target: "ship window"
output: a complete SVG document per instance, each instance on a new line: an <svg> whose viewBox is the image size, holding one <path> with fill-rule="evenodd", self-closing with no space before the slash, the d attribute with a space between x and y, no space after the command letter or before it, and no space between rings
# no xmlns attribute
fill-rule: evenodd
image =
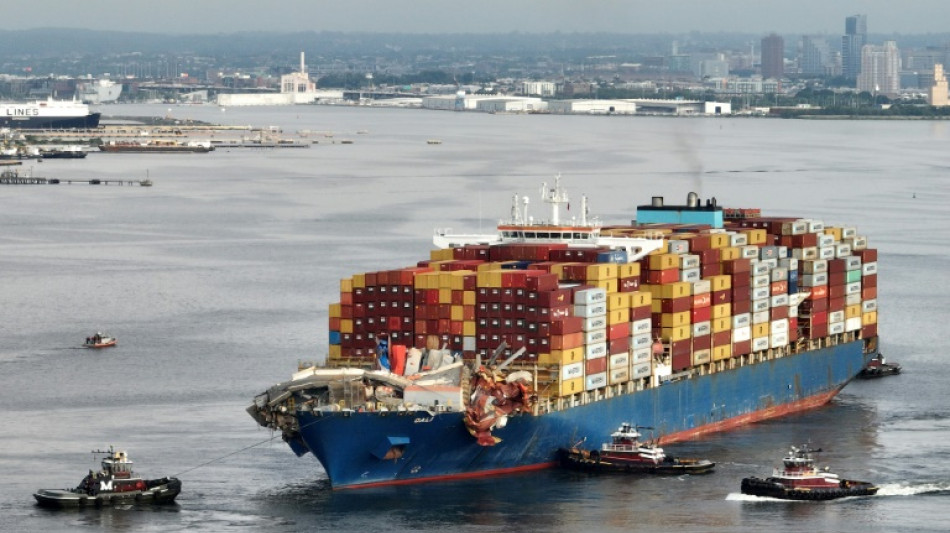
<svg viewBox="0 0 950 533"><path fill-rule="evenodd" d="M534 232L525 232L524 237L529 239L533 239L536 238L536 233Z"/></svg>
<svg viewBox="0 0 950 533"><path fill-rule="evenodd" d="M537 235L539 239L546 239L550 238L550 234L545 232L540 232L542 233L538 233Z"/></svg>
<svg viewBox="0 0 950 533"><path fill-rule="evenodd" d="M584 238L584 234L582 233L574 233L573 236L574 239L582 239Z"/></svg>

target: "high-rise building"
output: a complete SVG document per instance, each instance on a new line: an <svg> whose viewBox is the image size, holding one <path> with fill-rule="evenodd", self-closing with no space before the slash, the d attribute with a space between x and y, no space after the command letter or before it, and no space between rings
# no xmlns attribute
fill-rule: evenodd
<svg viewBox="0 0 950 533"><path fill-rule="evenodd" d="M934 65L934 72L932 84L928 90L928 96L927 100L930 105L935 106L945 106L950 105L950 96L948 96L948 82L943 70L943 65L939 63Z"/></svg>
<svg viewBox="0 0 950 533"><path fill-rule="evenodd" d="M842 72L843 76L849 79L857 79L858 75L861 71L862 61L861 56L863 47L867 44L867 26L866 15L855 15L846 18L846 31L842 39L841 54L842 52Z"/></svg>
<svg viewBox="0 0 950 533"><path fill-rule="evenodd" d="M763 38L761 42L761 67L763 79L774 78L779 79L784 76L784 41L782 37L773 33L768 36Z"/></svg>
<svg viewBox="0 0 950 533"><path fill-rule="evenodd" d="M885 41L882 46L866 45L862 49L861 71L857 80L857 87L859 91L865 91L875 94L883 94L893 97L898 95L900 90L900 54L895 41Z"/></svg>
<svg viewBox="0 0 950 533"><path fill-rule="evenodd" d="M832 58L827 42L824 37L818 36L802 36L802 54L800 62L801 74L815 76L828 74L828 65Z"/></svg>

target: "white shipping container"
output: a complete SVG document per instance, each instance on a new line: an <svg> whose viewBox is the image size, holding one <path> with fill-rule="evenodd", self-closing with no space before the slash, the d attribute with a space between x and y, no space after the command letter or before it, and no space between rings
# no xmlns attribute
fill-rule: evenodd
<svg viewBox="0 0 950 533"><path fill-rule="evenodd" d="M779 261L778 257L773 257L760 260L760 264L764 264L767 267L768 271L778 267L778 261ZM778 251L777 254L781 255L783 247L775 247Z"/></svg>
<svg viewBox="0 0 950 533"><path fill-rule="evenodd" d="M651 348L642 349L634 350L632 358L632 364L640 364L652 361L651 354Z"/></svg>
<svg viewBox="0 0 950 533"><path fill-rule="evenodd" d="M771 272L771 281L773 282L780 281L784 281L788 279L788 270L783 267L774 267Z"/></svg>
<svg viewBox="0 0 950 533"><path fill-rule="evenodd" d="M734 233L730 235L730 246L733 247L744 246L748 245L748 235L741 233Z"/></svg>
<svg viewBox="0 0 950 533"><path fill-rule="evenodd" d="M862 261L860 256L849 256L845 258L846 270L860 270L862 265Z"/></svg>
<svg viewBox="0 0 950 533"><path fill-rule="evenodd" d="M607 297L607 293L606 289L597 287L593 288L580 290L575 293L574 300L574 304L589 305L600 303L606 303Z"/></svg>
<svg viewBox="0 0 950 533"><path fill-rule="evenodd" d="M851 245L843 243L835 245L835 254L836 258L844 258L850 256L851 252Z"/></svg>
<svg viewBox="0 0 950 533"><path fill-rule="evenodd" d="M692 283L701 279L701 272L699 268L692 268L688 269L681 270L680 275L680 282L688 282Z"/></svg>
<svg viewBox="0 0 950 533"><path fill-rule="evenodd" d="M732 325L733 329L749 326L751 325L751 313L742 313L732 316Z"/></svg>
<svg viewBox="0 0 950 533"><path fill-rule="evenodd" d="M800 285L804 287L812 287L823 286L827 285L828 281L828 277L827 273L818 273L814 274L805 274L801 276L800 281Z"/></svg>
<svg viewBox="0 0 950 533"><path fill-rule="evenodd" d="M598 373L586 376L585 381L586 390L592 390L606 386L608 384L607 377L607 371Z"/></svg>
<svg viewBox="0 0 950 533"><path fill-rule="evenodd" d="M562 381L576 378L583 377L584 373L584 362L577 362L564 365L561 370L561 379Z"/></svg>
<svg viewBox="0 0 950 533"><path fill-rule="evenodd" d="M758 257L759 251L758 252L759 247L754 245L750 245L748 246L743 246L740 250L741 258L750 259L754 259Z"/></svg>
<svg viewBox="0 0 950 533"><path fill-rule="evenodd" d="M699 280L692 283L692 294L695 295L707 293L711 292L711 280Z"/></svg>
<svg viewBox="0 0 950 533"><path fill-rule="evenodd" d="M849 306L852 305L857 305L862 302L861 293L855 294L849 294L845 296L845 305Z"/></svg>
<svg viewBox="0 0 950 533"><path fill-rule="evenodd" d="M838 311L833 311L828 313L828 322L843 322L845 318L845 311L840 310Z"/></svg>
<svg viewBox="0 0 950 533"><path fill-rule="evenodd" d="M845 332L845 326L844 322L829 322L828 327L828 333L831 335L836 334L840 334Z"/></svg>
<svg viewBox="0 0 950 533"><path fill-rule="evenodd" d="M625 367L626 368L613 368L608 371L609 376L608 377L610 385L614 385L627 382L630 380L630 369Z"/></svg>
<svg viewBox="0 0 950 533"><path fill-rule="evenodd" d="M755 275L751 276L751 287L756 288L769 287L770 283L770 276L766 273L767 274Z"/></svg>
<svg viewBox="0 0 950 533"><path fill-rule="evenodd" d="M768 275L770 268L768 262L764 260L758 260L752 262L751 267L751 275L753 276Z"/></svg>
<svg viewBox="0 0 950 533"><path fill-rule="evenodd" d="M694 366L709 363L711 360L711 350L707 349L704 349L693 352L692 357L692 363Z"/></svg>
<svg viewBox="0 0 950 533"><path fill-rule="evenodd" d="M751 340L751 327L749 326L738 328L732 330L732 342L734 343L747 341Z"/></svg>
<svg viewBox="0 0 950 533"><path fill-rule="evenodd" d="M585 346L585 359L589 360L596 359L601 357L605 357L608 353L608 348L606 342L599 342L594 344L589 344Z"/></svg>
<svg viewBox="0 0 950 533"><path fill-rule="evenodd" d="M633 335L631 341L631 347L633 350L637 350L645 348L650 349L652 348L652 339L650 334L639 334L637 335Z"/></svg>
<svg viewBox="0 0 950 533"><path fill-rule="evenodd" d="M869 312L877 310L877 299L869 299L871 300L866 300L862 302L862 312Z"/></svg>
<svg viewBox="0 0 950 533"><path fill-rule="evenodd" d="M463 351L474 351L477 349L476 346L477 345L475 336L464 336L462 340L462 347Z"/></svg>
<svg viewBox="0 0 950 533"><path fill-rule="evenodd" d="M818 247L818 257L821 259L835 259L835 246L828 246L826 247Z"/></svg>
<svg viewBox="0 0 950 533"><path fill-rule="evenodd" d="M761 300L770 298L771 295L770 286L751 288L751 300Z"/></svg>
<svg viewBox="0 0 950 533"><path fill-rule="evenodd" d="M752 324L757 324L766 323L770 321L770 315L768 311L761 311L752 313Z"/></svg>
<svg viewBox="0 0 950 533"><path fill-rule="evenodd" d="M794 305L790 304L789 306L788 317L791 318L796 318L799 316L798 313L799 310L797 305Z"/></svg>
<svg viewBox="0 0 950 533"><path fill-rule="evenodd" d="M588 318L598 316L602 316L607 314L607 302L603 302L589 305L576 304L574 307L574 315L579 317Z"/></svg>
<svg viewBox="0 0 950 533"><path fill-rule="evenodd" d="M877 265L877 261L873 262L869 262L862 265L862 275L865 276L877 274L878 270Z"/></svg>
<svg viewBox="0 0 950 533"><path fill-rule="evenodd" d="M752 339L752 351L756 352L765 350L769 349L770 341L770 337L759 337Z"/></svg>
<svg viewBox="0 0 950 533"><path fill-rule="evenodd" d="M826 234L822 233L823 234L818 235L818 248L825 247L834 246L835 242L834 236L830 234Z"/></svg>
<svg viewBox="0 0 950 533"><path fill-rule="evenodd" d="M771 306L770 303L770 299L764 299L760 300L753 300L751 303L751 311L754 313L763 312L767 313Z"/></svg>
<svg viewBox="0 0 950 533"><path fill-rule="evenodd" d="M631 323L631 329L632 335L636 335L645 334L650 335L652 328L652 323L651 319L647 318L646 319L636 320Z"/></svg>
<svg viewBox="0 0 950 533"><path fill-rule="evenodd" d="M681 259L681 265L680 265L682 269L699 268L701 265L699 256L694 254L684 254Z"/></svg>
<svg viewBox="0 0 950 533"><path fill-rule="evenodd" d="M669 240L669 253L676 254L686 254L689 250L689 245L688 241L682 240Z"/></svg>
<svg viewBox="0 0 950 533"><path fill-rule="evenodd" d="M862 328L862 317L852 317L854 318L849 318L845 320L845 331L856 331Z"/></svg>
<svg viewBox="0 0 950 533"><path fill-rule="evenodd" d="M789 258L784 258L779 260L779 265L785 268L790 271L797 271L799 268L799 259L792 257Z"/></svg>
<svg viewBox="0 0 950 533"><path fill-rule="evenodd" d="M604 329L608 326L608 320L606 315L596 316L582 319L582 331L590 331Z"/></svg>
<svg viewBox="0 0 950 533"><path fill-rule="evenodd" d="M853 238L857 236L856 229L857 228L851 227L846 227L842 228L842 238Z"/></svg>
<svg viewBox="0 0 950 533"><path fill-rule="evenodd" d="M809 219L807 223L807 233L817 233L822 232L825 228L824 223L819 220L813 220Z"/></svg>
<svg viewBox="0 0 950 533"><path fill-rule="evenodd" d="M789 298L788 294L777 294L772 296L770 300L770 306L775 308L789 305Z"/></svg>
<svg viewBox="0 0 950 533"><path fill-rule="evenodd" d="M809 274L826 273L828 270L828 264L827 260L816 259L818 260L808 260L802 261L802 274Z"/></svg>
<svg viewBox="0 0 950 533"><path fill-rule="evenodd" d="M845 284L845 294L848 295L852 294L856 294L860 295L862 287L861 286L861 282L853 282Z"/></svg>
<svg viewBox="0 0 950 533"><path fill-rule="evenodd" d="M818 259L818 249L815 247L805 247L803 248L794 248L792 251L792 257L801 260L814 260Z"/></svg>
<svg viewBox="0 0 950 533"><path fill-rule="evenodd" d="M620 367L629 368L631 362L630 357L630 353L621 353L609 355L609 368L616 368Z"/></svg>
<svg viewBox="0 0 950 533"><path fill-rule="evenodd" d="M863 250L867 248L868 244L867 238L862 236L851 238L845 240L851 245L853 250Z"/></svg>
<svg viewBox="0 0 950 533"><path fill-rule="evenodd" d="M638 379L648 377L652 374L652 362L647 362L643 363L635 364L632 368L632 375L633 379Z"/></svg>
<svg viewBox="0 0 950 533"><path fill-rule="evenodd" d="M774 335L789 332L789 323L788 319L779 319L771 322L770 325L770 335Z"/></svg>
<svg viewBox="0 0 950 533"><path fill-rule="evenodd" d="M692 325L692 336L695 337L707 335L711 334L711 321L704 321Z"/></svg>
<svg viewBox="0 0 950 533"><path fill-rule="evenodd" d="M777 348L783 346L788 346L789 338L787 333L770 335L770 348Z"/></svg>

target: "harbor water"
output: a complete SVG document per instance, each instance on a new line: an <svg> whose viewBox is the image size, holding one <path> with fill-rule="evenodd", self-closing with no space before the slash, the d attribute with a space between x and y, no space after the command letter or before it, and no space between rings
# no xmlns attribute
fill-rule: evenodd
<svg viewBox="0 0 950 533"><path fill-rule="evenodd" d="M309 149L220 149L207 154L90 154L86 159L25 161L19 172L66 180L152 180L153 187L79 184L0 186L0 509L2 531L355 531L742 532L780 531L901 532L944 531L950 514L950 405L946 323L950 317L950 287L945 281L950 251L950 122L513 115L334 106L258 107L103 106L104 121L111 116L156 116L281 129L284 136L316 140ZM332 492L314 457L296 457L278 435L261 428L244 412L254 395L291 376L300 361L321 361L327 353L327 307L339 299L339 280L355 273L404 267L428 257L434 228L488 233L508 211L512 194L529 196L532 215L543 217L539 186L559 174L578 210L581 194L604 223L627 223L655 195L680 204L692 190L727 207L759 207L765 215L816 218L828 225L855 226L879 250L881 351L905 368L901 376L851 383L827 407L667 447L667 454L711 458L718 466L710 475L675 477L596 476L554 470L476 480ZM37 489L74 487L96 463L90 451L112 445L127 451L144 477L179 476L184 488L175 505L53 512L37 507L31 494ZM768 501L738 494L742 477L768 475L790 445L808 443L823 449L819 462L846 477L879 483L878 496L819 503ZM84 350L81 342L98 330L118 337L117 348Z"/></svg>

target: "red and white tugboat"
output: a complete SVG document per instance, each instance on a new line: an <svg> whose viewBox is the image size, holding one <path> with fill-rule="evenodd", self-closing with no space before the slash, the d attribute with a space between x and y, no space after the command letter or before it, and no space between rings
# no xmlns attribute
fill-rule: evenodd
<svg viewBox="0 0 950 533"><path fill-rule="evenodd" d="M821 452L806 445L800 448L792 446L789 453L783 460L783 470L774 469L772 476L763 479L756 477L743 478L740 491L744 494L792 500L828 500L853 496L867 496L876 494L878 487L868 482L842 479L836 474L830 473L827 467L821 470L815 466L813 454Z"/></svg>
<svg viewBox="0 0 950 533"><path fill-rule="evenodd" d="M709 473L716 464L706 459L676 458L667 456L662 448L656 445L654 441L644 442L639 440L641 434L636 430L639 428L624 422L619 429L611 434L612 442L603 443L600 450L585 450L576 446L560 450L562 464L567 467L584 470L659 474L664 475L695 474Z"/></svg>
<svg viewBox="0 0 950 533"><path fill-rule="evenodd" d="M41 489L33 494L40 506L56 508L114 505L119 504L148 503L153 504L172 503L180 492L182 483L176 478L143 479L135 476L132 470L132 462L124 451L117 451L110 447L109 451L93 451L94 454L106 454L101 463L102 469L98 472L90 471L77 487L72 489Z"/></svg>

